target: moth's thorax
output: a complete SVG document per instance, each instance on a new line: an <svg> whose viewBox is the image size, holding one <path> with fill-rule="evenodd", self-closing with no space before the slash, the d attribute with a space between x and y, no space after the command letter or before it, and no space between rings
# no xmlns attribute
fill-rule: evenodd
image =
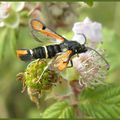
<svg viewBox="0 0 120 120"><path fill-rule="evenodd" d="M73 54L82 53L87 51L87 49L84 44L82 45L79 43L75 41L65 41L64 43L60 44L62 50L63 49L72 50Z"/></svg>

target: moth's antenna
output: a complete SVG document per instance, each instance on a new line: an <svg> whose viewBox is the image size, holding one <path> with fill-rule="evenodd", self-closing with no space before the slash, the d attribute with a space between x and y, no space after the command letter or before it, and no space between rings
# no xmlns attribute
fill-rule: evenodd
<svg viewBox="0 0 120 120"><path fill-rule="evenodd" d="M83 36L85 40L84 44L86 44L87 40L86 36L84 36L86 35L82 33L78 33L78 34Z"/></svg>
<svg viewBox="0 0 120 120"><path fill-rule="evenodd" d="M107 70L109 70L110 66L108 62L99 52L92 48L88 47L87 48L94 51L104 60L107 65Z"/></svg>

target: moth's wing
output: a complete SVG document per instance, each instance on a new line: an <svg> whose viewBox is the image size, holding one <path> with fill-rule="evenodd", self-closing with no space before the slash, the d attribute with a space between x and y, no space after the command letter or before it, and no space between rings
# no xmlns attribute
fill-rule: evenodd
<svg viewBox="0 0 120 120"><path fill-rule="evenodd" d="M40 41L44 43L55 42L56 41L57 42L61 42L59 43L64 42L65 38L55 32L47 27L46 26L45 24L38 19L33 19L30 21L30 25L31 31L36 40Z"/></svg>
<svg viewBox="0 0 120 120"><path fill-rule="evenodd" d="M58 43L54 41L56 40L54 40L49 37L48 37L41 33L33 30L31 30L31 35L32 33L33 39L34 39L39 42L41 46L49 44L52 44L55 43L53 44Z"/></svg>
<svg viewBox="0 0 120 120"><path fill-rule="evenodd" d="M65 69L67 66L71 57L72 53L72 51L71 50L67 50L67 51L61 54L56 56L54 60L53 60L51 65L50 68L56 70L57 71L61 71L65 70Z"/></svg>

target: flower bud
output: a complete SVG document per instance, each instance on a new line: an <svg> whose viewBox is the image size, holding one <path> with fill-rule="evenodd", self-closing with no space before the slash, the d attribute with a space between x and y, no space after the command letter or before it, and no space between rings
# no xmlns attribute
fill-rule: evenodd
<svg viewBox="0 0 120 120"><path fill-rule="evenodd" d="M35 89L40 92L42 91L40 90L47 90L51 88L53 84L54 85L57 82L58 78L57 74L53 71L48 69L45 71L44 70L46 66L47 66L47 62L43 60L36 60L32 62L31 62L26 69L24 73L16 75L18 76L16 77L24 83L24 87L26 84L26 87L30 87L31 89ZM42 73L42 77L41 75ZM44 71L44 74L43 72Z"/></svg>
<svg viewBox="0 0 120 120"><path fill-rule="evenodd" d="M39 89L40 91L42 90L46 90L52 87L53 83L57 82L57 77L54 71L52 71L48 69L45 71L40 80L40 77L44 70L47 65L47 62L43 60L37 60L35 61L34 61L28 65L27 69L26 67L25 76L26 82L25 82L27 86L31 87L32 88Z"/></svg>

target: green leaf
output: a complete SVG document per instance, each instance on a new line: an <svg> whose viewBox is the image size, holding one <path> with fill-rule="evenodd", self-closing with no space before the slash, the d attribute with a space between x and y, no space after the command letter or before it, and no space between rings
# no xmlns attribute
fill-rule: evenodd
<svg viewBox="0 0 120 120"><path fill-rule="evenodd" d="M120 86L115 84L110 84L112 85L104 86L99 86L94 89L87 89L81 93L80 98L79 109L80 107L81 111L89 117L98 118L119 118L120 112Z"/></svg>
<svg viewBox="0 0 120 120"><path fill-rule="evenodd" d="M30 109L27 113L27 118L40 118L40 111L38 109L34 108Z"/></svg>
<svg viewBox="0 0 120 120"><path fill-rule="evenodd" d="M68 107L63 110L64 112L63 111L59 117L60 118L74 118L75 117L74 113L73 108L69 106L70 107Z"/></svg>
<svg viewBox="0 0 120 120"><path fill-rule="evenodd" d="M72 107L65 101L61 102L63 101L59 102L57 102L52 105L46 109L42 115L43 118L75 118L74 112Z"/></svg>

